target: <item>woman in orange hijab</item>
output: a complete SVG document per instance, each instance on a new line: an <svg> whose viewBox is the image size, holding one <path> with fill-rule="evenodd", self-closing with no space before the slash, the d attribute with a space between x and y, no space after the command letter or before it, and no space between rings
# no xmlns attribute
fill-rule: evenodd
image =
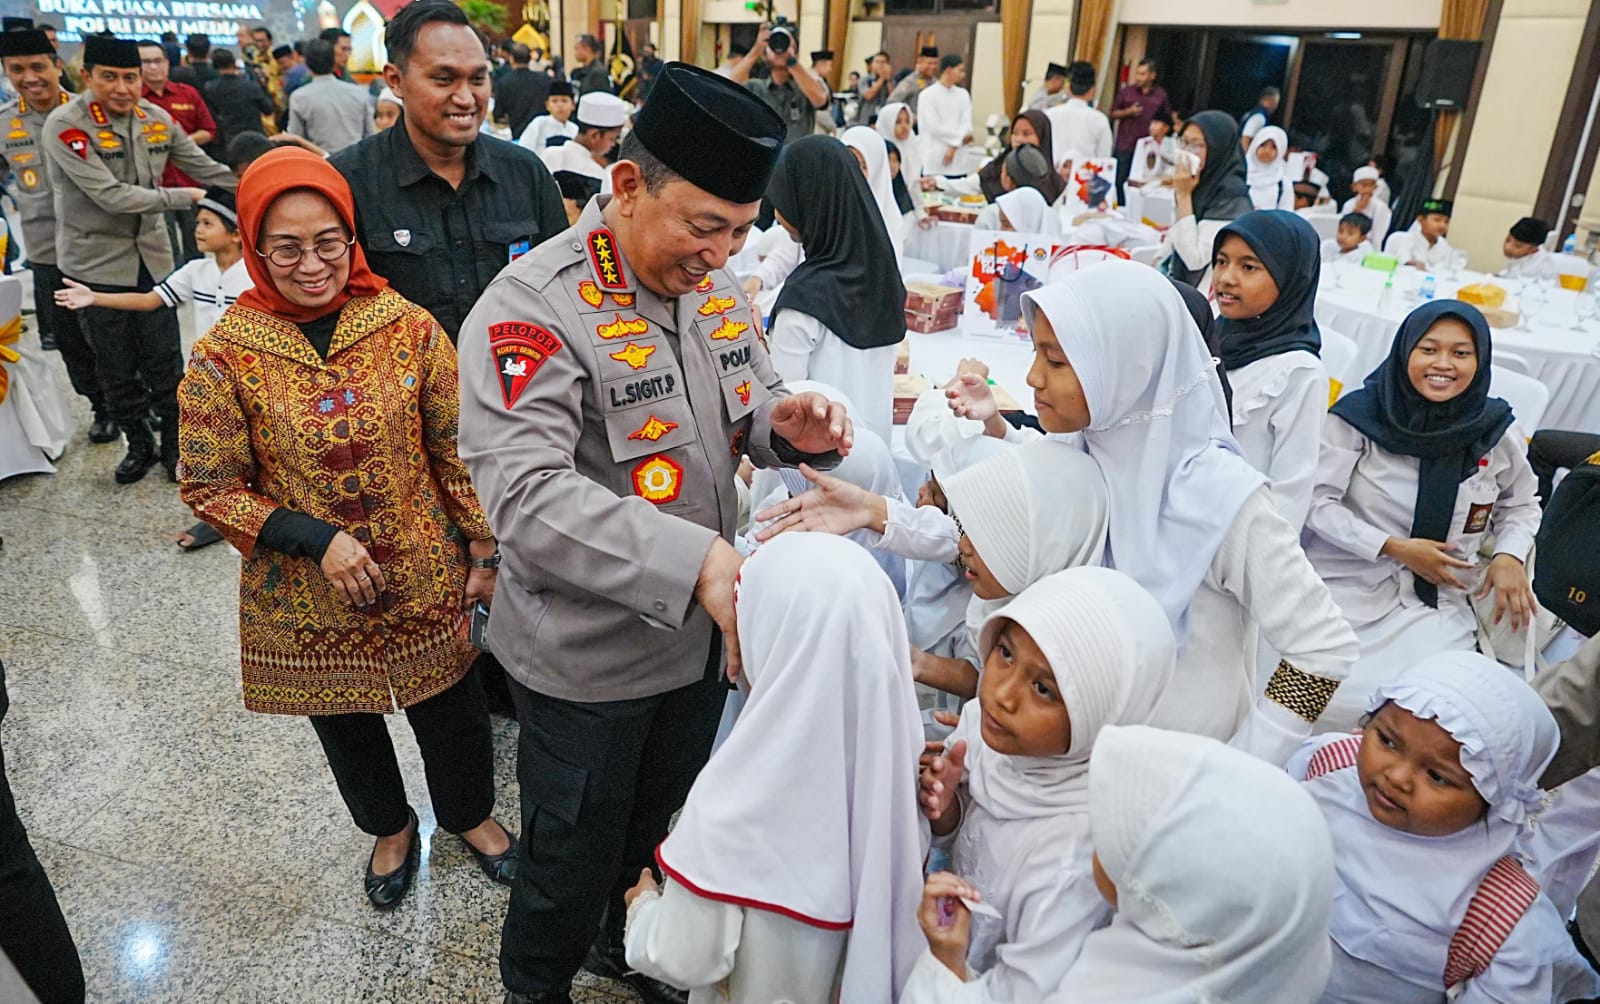
<svg viewBox="0 0 1600 1004"><path fill-rule="evenodd" d="M181 494L187 503L241 552L240 639L244 703L252 711L310 716L356 826L378 838L364 878L368 898L380 910L395 906L409 890L419 860L418 818L411 809L382 715L404 709L421 750L437 826L460 835L489 878L508 885L517 865L515 840L495 821L490 724L466 629L471 605L491 600L498 558L494 540L457 450L457 369L453 345L427 311L406 300L370 271L354 237L352 196L346 182L324 159L298 149L279 149L261 157L243 174L237 197L244 259L255 285L197 342L181 389Z"/></svg>

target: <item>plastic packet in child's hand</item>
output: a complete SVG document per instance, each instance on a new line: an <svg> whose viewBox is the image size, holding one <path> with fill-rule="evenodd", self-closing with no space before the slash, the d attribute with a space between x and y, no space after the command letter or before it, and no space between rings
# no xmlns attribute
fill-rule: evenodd
<svg viewBox="0 0 1600 1004"><path fill-rule="evenodd" d="M1002 919L1002 915L992 906L985 902L977 901L963 897L959 897L960 901L974 914L998 920Z"/></svg>

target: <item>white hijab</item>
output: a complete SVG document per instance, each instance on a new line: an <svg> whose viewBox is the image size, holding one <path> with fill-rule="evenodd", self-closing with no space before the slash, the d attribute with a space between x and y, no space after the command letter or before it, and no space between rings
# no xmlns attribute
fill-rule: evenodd
<svg viewBox="0 0 1600 1004"><path fill-rule="evenodd" d="M1253 205L1259 210L1282 208L1283 191L1292 191L1287 174L1287 136L1284 130L1276 126L1265 126L1253 137L1246 154L1247 180ZM1269 140L1274 142L1278 154L1275 160L1268 164L1261 163L1256 156L1259 147ZM1292 208L1292 194L1288 203Z"/></svg>
<svg viewBox="0 0 1600 1004"><path fill-rule="evenodd" d="M1484 820L1442 838L1418 836L1392 829L1372 817L1355 768L1337 771L1305 783L1327 820L1337 852L1335 898L1330 934L1345 952L1420 985L1441 987L1450 943L1481 880L1497 860L1511 851L1528 818L1543 802L1537 781L1557 750L1559 733L1556 721L1540 697L1520 677L1482 654L1462 651L1436 654L1409 668L1373 696L1368 711L1375 711L1391 701L1419 718L1434 720L1461 744L1461 763L1490 809Z"/></svg>
<svg viewBox="0 0 1600 1004"><path fill-rule="evenodd" d="M966 619L973 638L977 639L988 617L1042 577L1069 567L1103 564L1109 515L1104 480L1095 461L1072 446L1055 440L1037 440L1004 451L941 482L951 513L986 566L1009 595L1003 599L987 600L972 596Z"/></svg>
<svg viewBox="0 0 1600 1004"><path fill-rule="evenodd" d="M866 126L856 126L845 130L840 139L845 145L860 152L867 164L867 181L889 236L898 256L903 250L905 235L902 215L895 200L886 146L882 137Z"/></svg>
<svg viewBox="0 0 1600 1004"><path fill-rule="evenodd" d="M696 779L676 826L657 851L662 870L703 897L768 910L817 927L850 930L840 1000L849 1002L893 1001L924 946L916 914L921 898L925 839L916 801L916 763L925 743L909 661L909 645L891 585L859 547L831 535L794 532L770 541L745 562L736 591L738 629L750 694L736 726Z"/></svg>
<svg viewBox="0 0 1600 1004"><path fill-rule="evenodd" d="M953 564L919 561L913 563L908 572L905 614L912 644L923 650L931 649L958 628L963 627L973 596L961 572ZM941 486L958 472L1012 447L1009 443L982 434L956 442L939 451L931 461L932 476Z"/></svg>
<svg viewBox="0 0 1600 1004"><path fill-rule="evenodd" d="M1015 622L1030 635L1050 664L1071 723L1071 746L1064 754L1047 757L1023 757L998 754L985 745L978 725L979 701L970 702L963 711L961 727L951 738L967 738L966 775L970 795L995 818L1010 820L1081 814L1087 811L1089 792L1088 761L1097 736L1106 725L1151 724L1155 708L1174 671L1177 645L1161 608L1142 587L1122 573L1098 567L1075 567L1047 575L988 618L981 631L980 650L987 658L1005 621Z"/></svg>
<svg viewBox="0 0 1600 1004"><path fill-rule="evenodd" d="M1082 435L1084 449L1098 462L1106 482L1111 512L1107 565L1131 575L1156 597L1168 614L1181 643L1186 636L1188 608L1246 498L1266 481L1243 457L1231 431L1215 363L1183 301L1169 280L1153 269L1131 261L1108 260L1022 296L1023 313L1031 329L1043 312L1082 384L1091 422Z"/></svg>
<svg viewBox="0 0 1600 1004"><path fill-rule="evenodd" d="M904 102L887 103L879 112L874 127L880 136L895 144L900 153L903 178L914 200L919 199L918 181L923 173L919 139L915 129L916 121L915 113ZM904 141L895 137L895 128L900 110L905 110L910 116L912 132Z"/></svg>
<svg viewBox="0 0 1600 1004"><path fill-rule="evenodd" d="M1092 934L1050 1004L1280 1004L1317 998L1331 968L1327 928L1332 892L1332 847L1313 800L1281 770L1211 739L1135 725L1106 727L1100 734L1090 758L1089 809L1092 840L1103 868L1117 888L1118 906L1111 925Z"/></svg>
<svg viewBox="0 0 1600 1004"><path fill-rule="evenodd" d="M1014 230L1020 233L1041 234L1055 238L1061 237L1060 219L1056 211L1050 207L1041 193L1033 187L1023 186L1003 194L996 199L996 204Z"/></svg>

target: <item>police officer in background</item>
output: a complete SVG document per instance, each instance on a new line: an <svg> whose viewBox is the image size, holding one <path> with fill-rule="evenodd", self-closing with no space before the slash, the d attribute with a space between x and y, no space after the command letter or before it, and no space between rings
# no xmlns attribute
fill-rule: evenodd
<svg viewBox="0 0 1600 1004"><path fill-rule="evenodd" d="M500 967L510 1003L565 1001L578 968L627 981L649 1001L682 1000L682 994L627 971L622 946L623 894L652 856L709 752L727 690L722 666L738 667L732 587L742 560L730 543L736 520L735 468L744 454L759 466L834 466L853 436L844 408L815 393L788 395L757 336L756 321L726 263L746 239L782 145L786 124L757 97L723 77L679 62L664 67L612 169L613 196L592 199L574 226L502 271L467 318L458 343L462 403L459 448L500 543L502 583L488 627L489 645L506 667L521 729L518 756L524 858L503 930Z"/></svg>
<svg viewBox="0 0 1600 1004"><path fill-rule="evenodd" d="M92 34L83 41L85 91L51 112L44 126L44 147L53 194L59 267L62 274L101 292L146 292L174 269L173 251L164 218L164 211L191 207L205 196L204 188L160 188L160 182L169 160L198 182L234 190L238 181L229 168L210 159L158 106L143 100L138 43ZM82 329L94 350L101 389L111 413L127 438L129 451L114 473L117 483L137 483L159 460L175 482L178 453L178 412L176 389L184 371L178 317L172 307L143 313L91 307L78 312ZM152 409L160 421L159 453L149 418Z"/></svg>
<svg viewBox="0 0 1600 1004"><path fill-rule="evenodd" d="M45 32L29 28L0 32L0 62L19 98L0 107L0 118L7 126L3 153L11 168L20 220L23 246L33 278L36 319L41 335L52 334L74 390L89 401L94 417L87 436L93 443L109 443L120 435L99 386L93 350L72 311L56 306L53 293L63 287L56 254L56 214L42 147L46 119L51 111L72 99L61 86L62 68L56 51Z"/></svg>

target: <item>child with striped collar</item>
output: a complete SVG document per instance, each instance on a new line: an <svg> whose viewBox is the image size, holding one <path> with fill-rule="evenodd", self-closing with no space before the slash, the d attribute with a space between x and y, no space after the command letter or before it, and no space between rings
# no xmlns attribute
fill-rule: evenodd
<svg viewBox="0 0 1600 1004"><path fill-rule="evenodd" d="M1597 978L1576 953L1557 910L1512 852L1542 800L1537 781L1557 749L1558 731L1553 717L1532 688L1484 655L1447 651L1416 664L1373 695L1360 736L1328 734L1309 740L1288 762L1289 775L1302 780L1323 811L1333 838L1336 878L1331 930L1333 962L1323 1004L1385 1000L1389 1004L1560 1002L1594 995Z"/></svg>

